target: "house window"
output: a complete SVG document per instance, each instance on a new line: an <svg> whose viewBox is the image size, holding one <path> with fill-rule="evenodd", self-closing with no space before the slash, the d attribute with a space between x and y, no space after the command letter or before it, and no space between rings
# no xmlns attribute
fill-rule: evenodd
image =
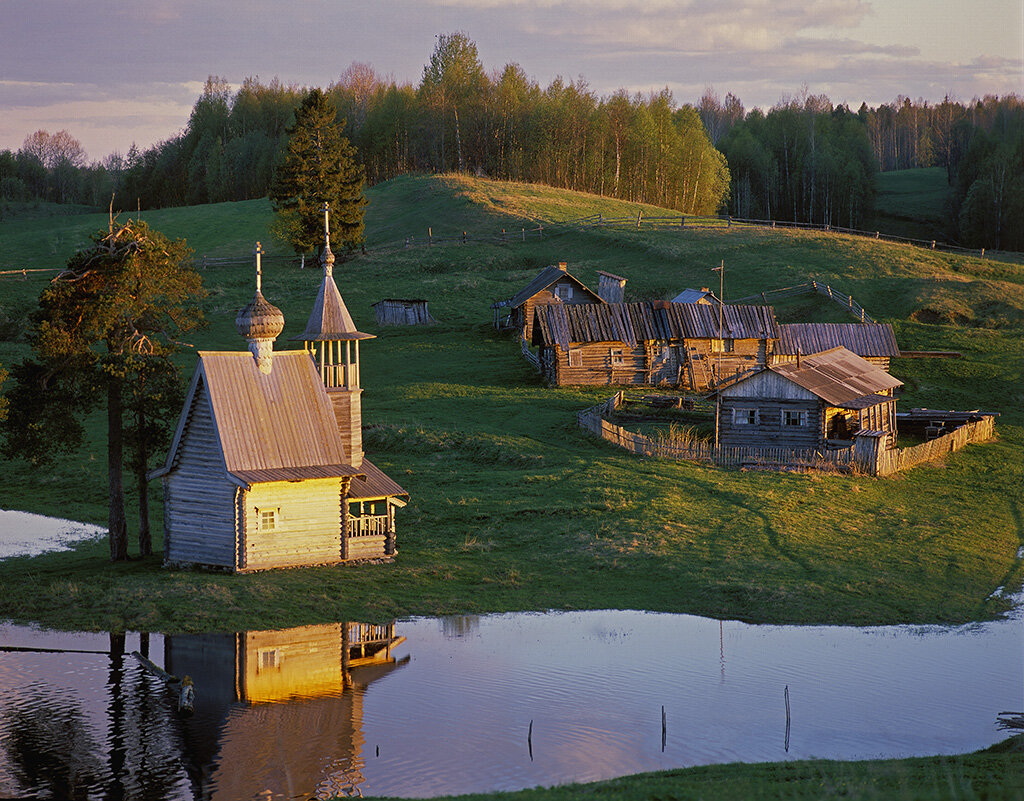
<svg viewBox="0 0 1024 801"><path fill-rule="evenodd" d="M801 427L806 425L806 412L798 410L783 410L782 415L783 427Z"/></svg>
<svg viewBox="0 0 1024 801"><path fill-rule="evenodd" d="M723 339L712 339L712 352L734 352L734 339L730 338Z"/></svg>
<svg viewBox="0 0 1024 801"><path fill-rule="evenodd" d="M758 421L757 409L747 409L737 408L733 410L733 423L736 425L756 425Z"/></svg>
<svg viewBox="0 0 1024 801"><path fill-rule="evenodd" d="M610 362L612 366L620 366L624 364L623 348L610 348Z"/></svg>
<svg viewBox="0 0 1024 801"><path fill-rule="evenodd" d="M568 363L569 367L583 367L582 350L580 349L570 349L568 353Z"/></svg>
<svg viewBox="0 0 1024 801"><path fill-rule="evenodd" d="M277 509L265 509L263 510L257 510L259 514L259 530L264 531L272 531L276 529L277 515Z"/></svg>
<svg viewBox="0 0 1024 801"><path fill-rule="evenodd" d="M262 672L272 670L280 669L280 649L274 649L259 649L257 652L257 672Z"/></svg>
<svg viewBox="0 0 1024 801"><path fill-rule="evenodd" d="M573 298L573 287L570 285L560 285L555 286L555 295L560 300L567 301Z"/></svg>
<svg viewBox="0 0 1024 801"><path fill-rule="evenodd" d="M349 501L349 517L357 517L361 516L362 512L362 506L361 502L357 501Z"/></svg>

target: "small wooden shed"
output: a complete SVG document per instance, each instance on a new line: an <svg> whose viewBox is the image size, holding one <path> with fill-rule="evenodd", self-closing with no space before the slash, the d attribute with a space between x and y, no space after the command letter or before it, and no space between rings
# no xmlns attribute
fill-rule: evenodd
<svg viewBox="0 0 1024 801"><path fill-rule="evenodd" d="M892 358L900 356L900 349L891 325L887 323L796 323L798 324L779 324L779 341L772 357L773 364L795 361L798 355L805 356L839 347L843 347L884 370L889 371Z"/></svg>
<svg viewBox="0 0 1024 801"><path fill-rule="evenodd" d="M542 375L552 385L666 385L704 392L722 381L765 365L778 332L771 307L713 306L702 304L676 304L658 301L641 303L576 306L547 305L536 307L532 343L539 348Z"/></svg>
<svg viewBox="0 0 1024 801"><path fill-rule="evenodd" d="M428 311L428 301L424 299L403 299L387 298L372 304L375 311L377 324L381 326L394 325L431 325L437 322Z"/></svg>
<svg viewBox="0 0 1024 801"><path fill-rule="evenodd" d="M495 328L520 330L524 339L529 341L532 335L534 309L540 306L555 304L571 306L601 304L606 302L568 272L566 262L546 267L528 284L510 298L493 304Z"/></svg>
<svg viewBox="0 0 1024 801"><path fill-rule="evenodd" d="M884 370L841 346L825 352L770 366L720 389L719 440L728 446L816 448L832 442L847 444L860 431L882 432L892 443L896 433L895 402L894 391L903 384Z"/></svg>
<svg viewBox="0 0 1024 801"><path fill-rule="evenodd" d="M686 288L670 301L674 303L696 303L708 305L713 305L719 303L718 299L709 288L704 287L699 289L690 288Z"/></svg>

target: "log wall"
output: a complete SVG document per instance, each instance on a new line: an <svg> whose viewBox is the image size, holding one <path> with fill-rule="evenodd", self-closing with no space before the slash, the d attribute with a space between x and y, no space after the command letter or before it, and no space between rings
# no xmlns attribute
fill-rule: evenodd
<svg viewBox="0 0 1024 801"><path fill-rule="evenodd" d="M205 385L201 383L197 388L179 450L178 462L172 470L163 477L164 500L165 562L234 568L236 564L235 485L228 480L212 418L210 400Z"/></svg>

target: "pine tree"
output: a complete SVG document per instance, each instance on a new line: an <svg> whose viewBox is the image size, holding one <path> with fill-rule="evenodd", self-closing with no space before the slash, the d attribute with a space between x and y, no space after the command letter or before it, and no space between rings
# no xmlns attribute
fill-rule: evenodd
<svg viewBox="0 0 1024 801"><path fill-rule="evenodd" d="M292 245L297 254L321 249L323 244L322 209L324 202L331 207L332 241L343 250L352 250L363 245L363 217L366 200L363 194L364 174L362 166L357 162L355 149L342 134L345 121L339 121L322 90L314 89L308 93L295 113L295 121L287 132L289 137L283 162L277 167L270 197L278 216L273 231Z"/></svg>
<svg viewBox="0 0 1024 801"><path fill-rule="evenodd" d="M148 509L145 503L145 465L176 415L179 396L167 385L177 380L168 357L178 336L202 324L202 314L195 301L204 294L199 275L183 263L190 252L182 239L172 242L140 221L117 225L112 218L109 231L95 234L91 245L72 256L66 268L43 291L33 318L32 343L35 357L14 367L15 386L8 395L10 405L4 426L6 455L23 457L36 464L45 464L56 450L74 450L82 440L84 414L105 401L107 416L109 515L107 520L112 561L128 558L123 479L125 448L140 480L140 553L149 554Z"/></svg>

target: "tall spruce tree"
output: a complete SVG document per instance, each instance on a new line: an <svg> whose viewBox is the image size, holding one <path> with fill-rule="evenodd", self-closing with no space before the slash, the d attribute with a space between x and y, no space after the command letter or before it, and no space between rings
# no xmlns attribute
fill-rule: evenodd
<svg viewBox="0 0 1024 801"><path fill-rule="evenodd" d="M296 111L294 123L287 131L289 137L284 158L277 168L270 196L277 215L274 232L292 245L296 253L319 252L323 245L322 207L325 202L330 204L333 241L345 252L361 247L364 241L363 217L366 200L363 191L365 181L363 167L358 163L356 150L341 133L343 126L322 90L314 89L308 93Z"/></svg>
<svg viewBox="0 0 1024 801"><path fill-rule="evenodd" d="M155 448L154 442L177 410L167 397L179 397L167 386L173 371L167 358L178 336L202 324L202 313L195 301L203 295L200 275L183 263L190 252L183 240L171 241L142 222L115 223L112 218L109 230L93 235L93 244L73 255L64 270L43 290L33 320L32 343L35 357L14 367L15 388L7 395L11 405L4 426L4 453L25 458L36 464L45 464L56 450L73 450L82 440L82 416L105 400L107 419L109 513L108 522L111 560L128 559L123 477L126 445L140 480L140 554L150 552L144 474L139 468Z"/></svg>

